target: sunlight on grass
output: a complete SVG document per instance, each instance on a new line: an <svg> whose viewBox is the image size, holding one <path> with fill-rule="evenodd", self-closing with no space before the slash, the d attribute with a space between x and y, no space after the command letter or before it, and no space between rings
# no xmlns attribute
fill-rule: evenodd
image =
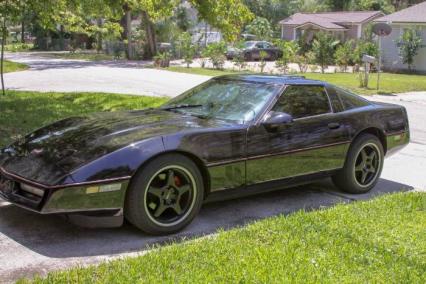
<svg viewBox="0 0 426 284"><path fill-rule="evenodd" d="M361 88L359 86L358 74L349 73L333 73L329 74L313 73L307 73L298 75L304 76L309 79L321 80L353 91L359 94L365 95L378 94L385 94L400 93L416 91L426 91L426 75L413 75L401 74L381 73L380 89L376 91L377 81L377 74L370 74L370 80L369 89ZM212 69L200 68L190 68L173 66L166 69L170 71L177 72L210 76L216 76L232 74L240 74L236 71L224 70L224 71Z"/></svg>
<svg viewBox="0 0 426 284"><path fill-rule="evenodd" d="M364 202L358 202L347 205L342 204L328 209L309 212L300 212L287 216L279 216L259 221L245 227L221 232L211 237L160 247L140 257L123 259L85 268L75 268L68 271L52 273L45 279L37 278L33 283L319 283L426 283L426 193L399 193Z"/></svg>
<svg viewBox="0 0 426 284"><path fill-rule="evenodd" d="M28 69L28 66L24 64L13 62L5 60L4 63L4 73L8 73L12 72L21 71Z"/></svg>

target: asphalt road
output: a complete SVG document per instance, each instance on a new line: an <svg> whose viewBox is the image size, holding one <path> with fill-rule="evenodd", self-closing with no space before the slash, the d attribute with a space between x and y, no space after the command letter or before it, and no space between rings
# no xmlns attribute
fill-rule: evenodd
<svg viewBox="0 0 426 284"><path fill-rule="evenodd" d="M396 155L386 160L382 178L376 188L367 194L361 195L344 194L335 189L328 179L316 184L223 202L204 205L200 214L186 230L173 236L163 237L150 237L127 225L117 229L85 229L73 225L58 216L41 216L21 209L0 200L0 282L12 282L22 277L31 277L36 274L44 275L49 271L67 268L72 266L94 264L113 258L140 254L149 246L213 233L220 228L228 229L271 216L286 214L300 210L313 210L343 202L369 199L382 194L417 189L426 190L426 179L423 172L426 167L426 93L409 94L394 96L376 96L371 99L387 102L399 103L407 107L412 131L412 143ZM200 76L195 81L193 76L162 71L154 70L160 72L163 77L159 79L152 72L141 78L134 94L139 94L149 90L158 95L165 95L164 89L172 94L172 82L181 82L180 89L188 88L208 78ZM92 70L94 76L108 76L125 71L131 74L145 71L137 66L113 67L91 66L91 62L82 62L90 66L72 69L77 73ZM16 73L8 74L8 85L21 85L26 73L50 71L50 76L69 73L70 68L52 67L56 62L41 63L41 65L52 64L51 67L37 69L35 62L31 71L24 71L20 77ZM115 89L107 89L110 85L102 85L104 92L116 92ZM122 81L114 83L118 85L125 84L127 77ZM164 88L163 82L167 82L170 87ZM101 70L107 73L97 74ZM47 76L35 74L30 76ZM152 84L144 84L147 80ZM115 70L109 75L110 70ZM40 80L39 85L43 85Z"/></svg>
<svg viewBox="0 0 426 284"><path fill-rule="evenodd" d="M149 68L143 68L148 62L107 61L93 62L81 60L74 60L56 59L43 57L43 53L7 53L6 58L13 61L24 63L30 66L30 70L5 74L5 83L7 88L13 90L34 91L47 92L51 91L58 92L102 92L126 94L157 96L166 96L173 97L196 85L200 84L210 77L178 73L172 73L167 71Z"/></svg>

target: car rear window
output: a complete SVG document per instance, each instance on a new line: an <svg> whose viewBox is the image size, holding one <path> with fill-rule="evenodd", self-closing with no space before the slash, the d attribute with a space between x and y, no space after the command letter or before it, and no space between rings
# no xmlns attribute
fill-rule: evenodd
<svg viewBox="0 0 426 284"><path fill-rule="evenodd" d="M337 87L333 87L336 93L339 97L345 110L349 110L366 106L370 105L369 101L365 99L346 90Z"/></svg>

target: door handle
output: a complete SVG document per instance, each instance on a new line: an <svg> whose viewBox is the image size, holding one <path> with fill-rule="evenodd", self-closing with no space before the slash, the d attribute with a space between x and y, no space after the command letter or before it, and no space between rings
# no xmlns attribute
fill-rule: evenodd
<svg viewBox="0 0 426 284"><path fill-rule="evenodd" d="M328 126L328 128L334 130L332 129L336 129L340 128L340 123L329 123Z"/></svg>

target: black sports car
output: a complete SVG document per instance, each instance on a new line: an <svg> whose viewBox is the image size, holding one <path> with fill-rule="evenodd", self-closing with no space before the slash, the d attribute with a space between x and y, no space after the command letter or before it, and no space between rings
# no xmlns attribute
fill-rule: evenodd
<svg viewBox="0 0 426 284"><path fill-rule="evenodd" d="M37 130L11 145L0 152L0 195L9 202L41 214L64 213L76 222L82 218L97 220L104 226L120 226L125 218L141 230L153 234L165 234L177 231L188 225L197 214L203 202L308 183L329 176L341 190L353 193L364 193L373 188L380 177L385 156L394 153L409 142L409 128L406 110L401 106L371 102L328 83L292 76L233 75L214 78L173 99L160 108L135 111L102 113L69 118Z"/></svg>
<svg viewBox="0 0 426 284"><path fill-rule="evenodd" d="M281 50L270 43L265 41L246 41L242 49L240 49L233 47L227 49L226 56L229 61L238 55L242 55L245 61L261 60L261 52L264 52L266 57L265 60L270 60L274 61L283 56L283 54Z"/></svg>

